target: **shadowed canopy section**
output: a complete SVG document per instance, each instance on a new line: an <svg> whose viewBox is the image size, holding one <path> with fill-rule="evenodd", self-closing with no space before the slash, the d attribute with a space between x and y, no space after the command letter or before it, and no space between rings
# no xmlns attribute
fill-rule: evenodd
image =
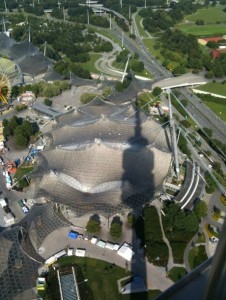
<svg viewBox="0 0 226 300"><path fill-rule="evenodd" d="M10 38L4 33L0 33L0 54L3 54L16 63L22 73L32 76L32 77L47 71L48 67L52 65L52 61L46 57L44 55L38 48L34 46L31 42L27 41L16 42L16 41Z"/></svg>
<svg viewBox="0 0 226 300"><path fill-rule="evenodd" d="M42 259L38 261L31 257L26 253L22 247L24 242L23 239L23 231L18 226L11 229L5 230L0 234L0 299L8 300L17 299L31 299L35 298L35 294L32 289L35 285L36 280L38 275L37 269L41 264ZM36 257L38 256L36 253Z"/></svg>

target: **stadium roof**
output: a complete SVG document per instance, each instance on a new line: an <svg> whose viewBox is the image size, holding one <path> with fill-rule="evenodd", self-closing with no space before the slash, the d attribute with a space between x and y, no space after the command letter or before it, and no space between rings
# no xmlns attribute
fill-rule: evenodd
<svg viewBox="0 0 226 300"><path fill-rule="evenodd" d="M110 212L112 213L125 207L137 208L154 194L155 189L159 188L167 175L171 159L171 149L168 136L168 130L142 113L137 111L131 104L118 106L100 99L96 99L90 103L78 109L59 117L58 127L44 136L47 143L46 150L38 154L39 166L34 175L37 181L37 197L44 196L55 202L67 205L76 210L79 215L92 211Z"/></svg>

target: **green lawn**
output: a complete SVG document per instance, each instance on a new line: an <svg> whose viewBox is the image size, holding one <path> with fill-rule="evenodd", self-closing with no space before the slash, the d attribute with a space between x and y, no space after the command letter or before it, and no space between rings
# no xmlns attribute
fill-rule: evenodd
<svg viewBox="0 0 226 300"><path fill-rule="evenodd" d="M88 61L89 62L83 63L78 64L85 69L92 73L100 73L100 71L99 70L95 68L95 63L98 59L102 57L102 55L98 53L92 53L88 54L90 55L90 60Z"/></svg>
<svg viewBox="0 0 226 300"><path fill-rule="evenodd" d="M224 121L226 121L226 99L224 98L219 98L211 97L209 98L201 94L200 93L199 97L216 115ZM225 96L226 96L226 84L216 83L208 83L196 89L204 91Z"/></svg>
<svg viewBox="0 0 226 300"><path fill-rule="evenodd" d="M81 269L83 273L84 277L88 279L88 282L86 283L91 290L93 294L93 300L127 300L131 299L131 295L123 295L119 294L117 284L117 280L127 276L131 275L131 272L114 265L107 262L90 258L69 257L65 257L58 260L58 263L62 266L73 264L77 264ZM147 292L147 299L150 300L155 299L160 292L161 291L155 290ZM144 293L133 294L135 300L140 300L144 299Z"/></svg>
<svg viewBox="0 0 226 300"><path fill-rule="evenodd" d="M96 32L102 35L107 37L117 44L121 47L121 39L120 39L116 37L114 36L116 35L111 34L110 29L108 29L98 28L93 26L93 28L95 31Z"/></svg>
<svg viewBox="0 0 226 300"><path fill-rule="evenodd" d="M144 29L142 25L141 26L142 22L142 18L138 13L135 18L136 23L139 33L140 36L143 37L149 37L149 36L145 30Z"/></svg>
<svg viewBox="0 0 226 300"><path fill-rule="evenodd" d="M198 87L197 89L199 90L208 92L224 96L226 97L226 84L222 84L218 82L211 82L207 83L203 85ZM223 102L224 100L226 105L226 98L225 100L223 98Z"/></svg>
<svg viewBox="0 0 226 300"><path fill-rule="evenodd" d="M156 49L154 48L155 42L156 44L156 39L152 38L148 39L144 39L143 42L148 51L161 62L163 62L164 58L160 53L161 49L162 48Z"/></svg>
<svg viewBox="0 0 226 300"><path fill-rule="evenodd" d="M182 267L173 267L173 268L169 270L168 275L168 276L172 281L176 282L186 275L187 273L186 269Z"/></svg>
<svg viewBox="0 0 226 300"><path fill-rule="evenodd" d="M34 168L34 166L26 165L21 165L17 170L14 176L14 181L16 181L21 178L25 175L31 172Z"/></svg>
<svg viewBox="0 0 226 300"><path fill-rule="evenodd" d="M151 73L146 69L145 69L141 72L137 72L133 71L134 75L142 76L147 78L152 79L153 77ZM116 69L122 71L124 71L125 65L126 63L121 62L119 63L115 61L113 61L112 66Z"/></svg>
<svg viewBox="0 0 226 300"><path fill-rule="evenodd" d="M176 26L176 28L188 34L192 34L199 37L206 36L211 36L222 35L226 34L226 26L223 24L216 24L204 25L200 26L193 24L180 24Z"/></svg>
<svg viewBox="0 0 226 300"><path fill-rule="evenodd" d="M196 244L200 243L204 243L205 241L205 237L204 233L201 233L201 234L197 240L196 239Z"/></svg>
<svg viewBox="0 0 226 300"><path fill-rule="evenodd" d="M158 59L160 63L164 63L162 62L167 59L160 54L160 52L162 49L161 47L157 49L154 48L154 44L155 45L157 41L155 38L152 38L148 39L144 39L143 42L148 51L157 59ZM170 69L172 69L178 65L178 62L169 60Z"/></svg>
<svg viewBox="0 0 226 300"><path fill-rule="evenodd" d="M205 250L205 246L197 246L199 247L194 247L194 248L190 250L188 258L191 269L193 269L195 268L202 263L208 258Z"/></svg>
<svg viewBox="0 0 226 300"><path fill-rule="evenodd" d="M222 23L226 22L226 13L222 10L226 7L224 6L219 5L219 6L204 8L200 9L195 13L186 17L185 19L189 21L194 22L197 20L203 20L205 24L207 23L211 24L210 23L222 22Z"/></svg>

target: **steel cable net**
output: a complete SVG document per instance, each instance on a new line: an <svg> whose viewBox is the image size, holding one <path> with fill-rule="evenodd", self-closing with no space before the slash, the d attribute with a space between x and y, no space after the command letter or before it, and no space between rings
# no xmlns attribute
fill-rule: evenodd
<svg viewBox="0 0 226 300"><path fill-rule="evenodd" d="M22 245L26 241L22 241L24 237L20 228L18 226L8 230L4 230L0 235L0 299L8 300L15 299L32 299L36 297L32 289L35 285L35 282L38 275L37 270L40 265L40 262L31 257L23 250Z"/></svg>
<svg viewBox="0 0 226 300"><path fill-rule="evenodd" d="M52 135L50 148L39 155L39 167L34 175L38 183L37 190L37 197L46 196L53 201L70 207L80 215L94 211L98 211L105 214L120 212L124 208L140 209L141 205L150 200L156 189L160 187L169 170L171 158L171 148L166 138L167 130L150 118L142 118L141 130L142 134L133 136L137 126L135 117L132 122L128 116L132 112L136 113L132 107L120 107L94 100L94 101L71 113L73 115L77 114L89 116L91 120L95 119L102 110L97 109L104 107L105 115L100 116L95 122L79 123L73 122L71 115L66 114L71 123L66 125L66 121L64 116L63 125L59 122L58 127L52 131ZM142 144L144 134L147 144Z"/></svg>
<svg viewBox="0 0 226 300"><path fill-rule="evenodd" d="M25 41L17 42L10 38L4 33L0 33L0 53L6 56L17 64L19 68L22 72L31 76L34 76L47 71L48 67L52 65L52 61L44 56L42 52L29 41Z"/></svg>
<svg viewBox="0 0 226 300"><path fill-rule="evenodd" d="M86 85L95 86L97 85L97 82L95 80L89 79L81 78L77 76L72 73L71 74L70 79L70 83L73 85L77 86L77 87Z"/></svg>
<svg viewBox="0 0 226 300"><path fill-rule="evenodd" d="M58 215L57 213L57 209L54 204L55 203L49 203L47 204L34 206L27 216L21 221L21 225L24 229L29 235L30 240L35 249L37 250L43 242L46 237L53 231L62 227L64 227L68 225L68 224L63 221Z"/></svg>

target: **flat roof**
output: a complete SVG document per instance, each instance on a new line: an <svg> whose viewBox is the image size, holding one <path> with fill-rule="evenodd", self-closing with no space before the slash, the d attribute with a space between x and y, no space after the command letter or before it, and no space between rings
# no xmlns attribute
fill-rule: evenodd
<svg viewBox="0 0 226 300"><path fill-rule="evenodd" d="M40 111L39 112L51 117L56 117L61 115L61 113L49 107L47 107L47 106L40 103L35 102L33 105L33 109L38 110L36 111Z"/></svg>

